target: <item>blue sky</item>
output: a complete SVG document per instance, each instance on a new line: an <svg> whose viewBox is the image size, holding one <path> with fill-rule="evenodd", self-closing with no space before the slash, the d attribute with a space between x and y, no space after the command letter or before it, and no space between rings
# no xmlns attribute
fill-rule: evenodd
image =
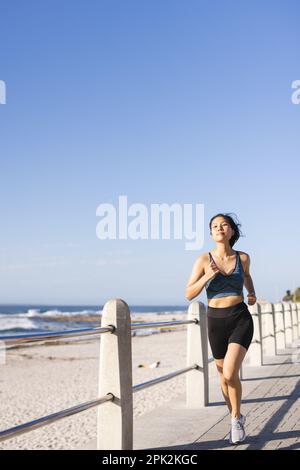
<svg viewBox="0 0 300 470"><path fill-rule="evenodd" d="M7 103L0 106L0 146L1 162L0 303L76 303L101 304L111 298L122 298L130 304L188 304L184 296L185 286L195 259L201 253L214 247L207 228L211 216L220 211L235 213L242 224L243 236L234 247L250 254L253 280L259 299L280 300L286 290L300 286L298 239L300 235L299 200L299 140L300 106L291 103L292 82L300 78L297 50L299 42L299 3L295 1L202 1L78 0L10 1L2 0L0 4L0 77L7 85ZM198 251L186 251L184 240L99 240L96 236L96 209L100 203L111 203L117 207L119 195L127 195L128 204L205 204L204 246ZM207 302L204 291L197 299Z"/></svg>

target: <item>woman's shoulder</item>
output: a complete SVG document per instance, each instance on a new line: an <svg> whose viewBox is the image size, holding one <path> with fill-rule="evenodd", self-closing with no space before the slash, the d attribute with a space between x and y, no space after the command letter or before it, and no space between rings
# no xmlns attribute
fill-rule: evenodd
<svg viewBox="0 0 300 470"><path fill-rule="evenodd" d="M200 255L199 256L199 261L202 265L203 266L205 271L206 271L211 261L211 259L209 253L211 252L205 252Z"/></svg>
<svg viewBox="0 0 300 470"><path fill-rule="evenodd" d="M250 257L248 253L238 250L236 250L237 252L240 256L243 261L247 261Z"/></svg>
<svg viewBox="0 0 300 470"><path fill-rule="evenodd" d="M206 263L210 261L209 252L205 252L203 253L198 255L196 259L196 262L203 265L204 264L208 264Z"/></svg>
<svg viewBox="0 0 300 470"><path fill-rule="evenodd" d="M200 259L205 262L206 261L210 259L209 253L211 252L205 252L201 254L200 254L198 258L202 258Z"/></svg>
<svg viewBox="0 0 300 470"><path fill-rule="evenodd" d="M248 253L242 251L238 251L239 255L240 255L240 259L244 270L244 272L248 272L249 270L250 261L250 257Z"/></svg>

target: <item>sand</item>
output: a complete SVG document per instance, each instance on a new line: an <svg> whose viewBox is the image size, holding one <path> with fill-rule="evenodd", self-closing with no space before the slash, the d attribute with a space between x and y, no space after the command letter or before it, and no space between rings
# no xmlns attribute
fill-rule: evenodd
<svg viewBox="0 0 300 470"><path fill-rule="evenodd" d="M61 344L37 345L8 350L5 365L0 365L0 412L1 420L0 431L23 423L97 398L100 337L77 342L72 341ZM186 366L186 325L173 330L169 327L165 332L147 336L132 336L133 376L133 385L138 384L179 369ZM83 446L95 439L97 432L97 407L89 410L1 443L0 449L75 449ZM133 395L134 418L146 413L185 392L186 374L138 392ZM164 321L186 319L186 314L173 314L167 315L146 315L147 322ZM145 321L145 315L132 315L132 322ZM159 366L155 368L139 367L140 364L152 364L159 361Z"/></svg>

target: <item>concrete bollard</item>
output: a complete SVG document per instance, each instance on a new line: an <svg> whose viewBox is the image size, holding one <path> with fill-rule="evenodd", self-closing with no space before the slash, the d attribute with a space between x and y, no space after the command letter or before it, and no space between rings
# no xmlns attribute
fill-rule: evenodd
<svg viewBox="0 0 300 470"><path fill-rule="evenodd" d="M297 309L297 316L298 332L298 336L300 339L300 302L298 302L296 303Z"/></svg>
<svg viewBox="0 0 300 470"><path fill-rule="evenodd" d="M253 305L248 307L253 319L254 327L254 332L251 344L248 350L246 363L252 366L259 366L263 364L262 336L261 325L261 315L260 311L261 305L257 302Z"/></svg>
<svg viewBox="0 0 300 470"><path fill-rule="evenodd" d="M292 327L292 331L293 341L297 341L299 337L298 334L298 322L297 307L296 303L292 303L291 306Z"/></svg>
<svg viewBox="0 0 300 470"><path fill-rule="evenodd" d="M132 364L131 341L131 321L129 307L122 299L115 299L107 302L104 306L102 315L101 328L112 324L117 329L112 333L101 334L100 345L99 395L100 398L110 392L115 396L114 400L100 405L98 409L97 438L97 446L98 450L131 450L133 447L133 408L132 385Z"/></svg>
<svg viewBox="0 0 300 470"><path fill-rule="evenodd" d="M276 355L275 338L275 328L274 311L272 303L265 303L260 305L261 319L262 342L263 354L270 356Z"/></svg>
<svg viewBox="0 0 300 470"><path fill-rule="evenodd" d="M202 302L194 301L189 305L188 312L188 320L198 319L199 324L189 324L187 327L187 366L191 366L193 364L197 364L200 369L191 370L186 375L186 405L190 408L197 408L207 406L209 401L208 348L206 307Z"/></svg>
<svg viewBox="0 0 300 470"><path fill-rule="evenodd" d="M285 333L284 312L284 308L282 302L278 302L274 304L275 324L275 328L276 350L276 354L278 349L283 349L286 347L285 340Z"/></svg>
<svg viewBox="0 0 300 470"><path fill-rule="evenodd" d="M286 345L287 347L291 347L293 340L292 322L291 309L291 304L288 302L283 302L284 309L284 313L285 333L285 339Z"/></svg>

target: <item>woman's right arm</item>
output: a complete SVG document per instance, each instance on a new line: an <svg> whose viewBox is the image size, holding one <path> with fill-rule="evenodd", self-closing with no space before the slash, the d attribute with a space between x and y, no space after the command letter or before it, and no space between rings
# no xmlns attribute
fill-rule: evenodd
<svg viewBox="0 0 300 470"><path fill-rule="evenodd" d="M204 254L198 257L193 266L191 275L187 284L185 296L189 301L191 300L200 294L204 287L207 282L214 277L215 277L219 270L213 262L214 261L210 262L209 267L206 274L204 268L206 255Z"/></svg>

